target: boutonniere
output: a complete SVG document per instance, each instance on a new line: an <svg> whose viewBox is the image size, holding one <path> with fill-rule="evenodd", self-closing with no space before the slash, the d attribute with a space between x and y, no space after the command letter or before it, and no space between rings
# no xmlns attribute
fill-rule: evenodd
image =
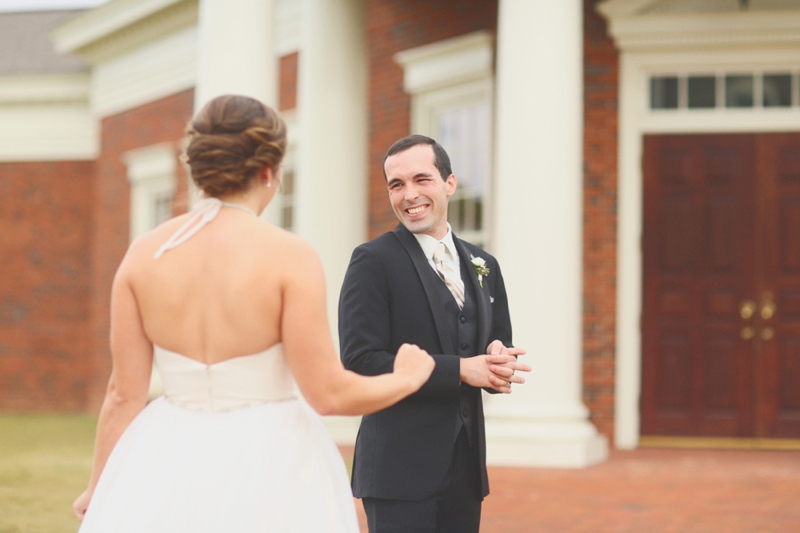
<svg viewBox="0 0 800 533"><path fill-rule="evenodd" d="M488 276L491 270L486 266L486 262L483 258L470 255L472 264L478 276L479 284L481 288L483 287L482 282L484 276Z"/></svg>

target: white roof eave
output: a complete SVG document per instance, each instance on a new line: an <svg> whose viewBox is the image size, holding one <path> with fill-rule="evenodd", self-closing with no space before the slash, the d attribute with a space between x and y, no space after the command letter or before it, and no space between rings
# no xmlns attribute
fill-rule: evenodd
<svg viewBox="0 0 800 533"><path fill-rule="evenodd" d="M50 33L56 51L61 54L78 53L84 48L125 29L142 20L185 0L115 0L90 10L69 20L58 26Z"/></svg>

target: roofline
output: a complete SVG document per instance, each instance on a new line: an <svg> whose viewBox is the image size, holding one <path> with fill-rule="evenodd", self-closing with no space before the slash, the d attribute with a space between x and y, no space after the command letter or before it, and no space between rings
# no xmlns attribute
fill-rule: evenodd
<svg viewBox="0 0 800 533"><path fill-rule="evenodd" d="M50 34L56 51L61 54L81 54L90 47L119 33L169 8L185 2L187 0L114 0L95 8L89 9L57 26ZM197 0L192 0L195 5Z"/></svg>

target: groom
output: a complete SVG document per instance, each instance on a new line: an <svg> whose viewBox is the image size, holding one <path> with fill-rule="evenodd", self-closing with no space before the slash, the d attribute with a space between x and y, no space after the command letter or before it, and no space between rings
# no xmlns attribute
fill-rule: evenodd
<svg viewBox="0 0 800 533"><path fill-rule="evenodd" d="M504 284L497 261L481 249L454 236L447 221L448 201L458 186L444 148L428 137L413 135L397 141L388 151L383 164L391 205L400 222L395 230L355 249L343 285L338 307L341 354L345 367L366 376L392 372L394 354L402 343L413 343L428 351L437 363L431 377L420 391L384 411L364 416L356 443L352 483L355 497L363 498L370 533L396 532L467 533L479 531L481 503L489 491L485 460L486 454L481 389L508 394L512 383L524 382L514 371L530 371L530 367L515 360L524 350L511 347L511 327Z"/></svg>

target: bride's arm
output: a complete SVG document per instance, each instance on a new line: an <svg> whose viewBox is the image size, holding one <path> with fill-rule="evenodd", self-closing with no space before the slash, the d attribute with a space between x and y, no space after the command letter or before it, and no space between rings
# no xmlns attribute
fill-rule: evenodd
<svg viewBox="0 0 800 533"><path fill-rule="evenodd" d="M344 369L334 347L327 315L325 283L322 266L315 252L306 243L293 247L290 268L285 272L283 287L282 339L288 363L306 400L319 414L353 415L366 414L386 408L415 392L427 381L434 367L434 361L427 353L415 346L405 345L399 349L394 365L394 372L371 377L366 377Z"/></svg>
<svg viewBox="0 0 800 533"><path fill-rule="evenodd" d="M111 343L112 371L104 401L101 410L98 423L92 470L88 488L73 504L73 509L77 517L82 520L100 475L112 450L123 432L146 404L152 365L152 345L145 335L135 296L131 287L128 275L128 261L124 260L114 279L111 301Z"/></svg>

